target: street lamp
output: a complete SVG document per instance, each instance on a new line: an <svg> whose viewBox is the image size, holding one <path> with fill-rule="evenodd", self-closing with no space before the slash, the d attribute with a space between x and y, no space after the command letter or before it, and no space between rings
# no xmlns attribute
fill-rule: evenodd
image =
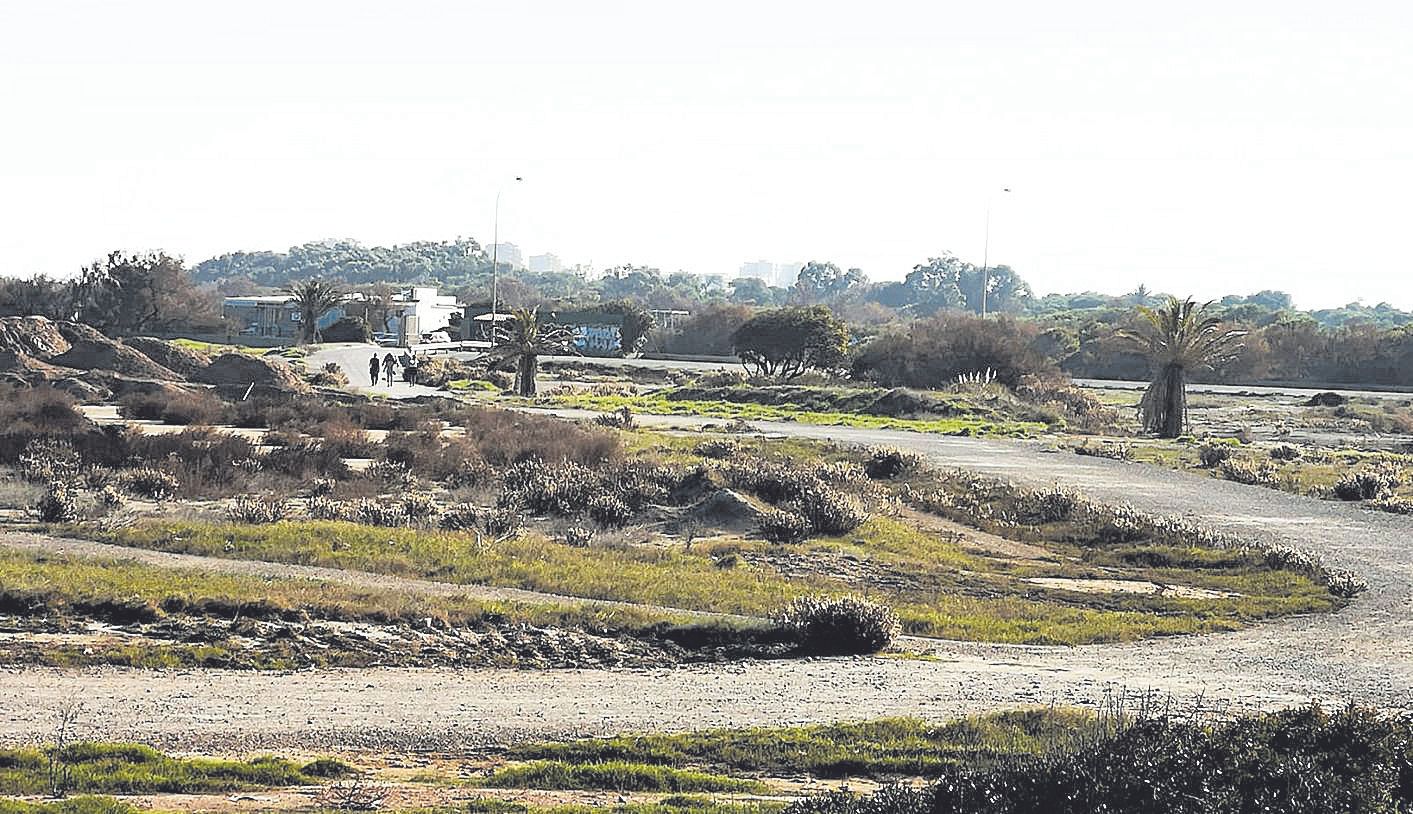
<svg viewBox="0 0 1413 814"><path fill-rule="evenodd" d="M506 184L502 184L497 191L495 202L493 234L492 283L491 342L495 343L495 333L498 327L497 313L498 307L498 229L500 200ZM515 176L514 183L523 181L522 176Z"/></svg>
<svg viewBox="0 0 1413 814"><path fill-rule="evenodd" d="M982 282L980 315L984 318L987 314L987 301L989 285L989 232L991 217L991 198L988 198L986 213L983 259L983 278ZM1001 193L1009 193L1011 188L1002 188Z"/></svg>

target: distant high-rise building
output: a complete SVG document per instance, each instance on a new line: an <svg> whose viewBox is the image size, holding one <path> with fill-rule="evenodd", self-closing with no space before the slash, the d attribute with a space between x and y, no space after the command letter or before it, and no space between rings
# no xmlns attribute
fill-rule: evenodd
<svg viewBox="0 0 1413 814"><path fill-rule="evenodd" d="M768 285L779 287L790 287L796 284L799 272L804 266L802 262L786 263L778 263L762 260L751 262L743 263L738 270L737 278L758 278L764 280Z"/></svg>
<svg viewBox="0 0 1413 814"><path fill-rule="evenodd" d="M496 258L497 262L515 268L524 268L525 264L523 255L520 249L515 243L507 243L492 244L487 254L493 254Z"/></svg>
<svg viewBox="0 0 1413 814"><path fill-rule="evenodd" d="M561 259L556 255L552 253L544 253L546 254L532 255L529 259L529 270L533 272L550 273L557 273L563 271L564 265Z"/></svg>

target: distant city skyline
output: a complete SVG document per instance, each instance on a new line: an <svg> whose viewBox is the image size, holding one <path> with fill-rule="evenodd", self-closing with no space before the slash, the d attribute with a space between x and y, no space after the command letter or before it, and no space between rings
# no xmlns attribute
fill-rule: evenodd
<svg viewBox="0 0 1413 814"><path fill-rule="evenodd" d="M347 235L374 246L463 233L490 243L500 191L500 238L608 267L623 262L725 275L749 261L829 260L885 281L942 252L1012 266L1040 292L1130 291L1140 284L1202 297L1279 287L1306 308L1383 301L1413 309L1413 285L1403 236L1413 210L1413 4L1390 1L1194 0L1181 11L1109 0L959 4L883 0L866 8L838 1L724 2L692 9L638 0L455 3L425 0L397 8L367 0L251 1L230 7L162 0L0 4L0 260L0 273L67 275L113 249L163 249L194 261L237 248L286 247L323 235Z"/></svg>

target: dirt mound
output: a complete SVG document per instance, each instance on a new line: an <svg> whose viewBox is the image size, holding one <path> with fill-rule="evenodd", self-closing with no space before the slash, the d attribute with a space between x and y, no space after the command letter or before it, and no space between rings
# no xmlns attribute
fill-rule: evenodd
<svg viewBox="0 0 1413 814"><path fill-rule="evenodd" d="M750 498L730 489L722 489L711 494L690 509L691 518L710 527L733 531L744 531L756 528L763 514L763 508Z"/></svg>
<svg viewBox="0 0 1413 814"><path fill-rule="evenodd" d="M70 349L70 344L59 330L57 325L49 319L37 316L0 318L0 350L7 351L42 360L46 360L64 353Z"/></svg>
<svg viewBox="0 0 1413 814"><path fill-rule="evenodd" d="M893 388L878 396L864 411L873 415L892 417L907 417L928 414L944 414L949 411L935 399L905 388Z"/></svg>
<svg viewBox="0 0 1413 814"><path fill-rule="evenodd" d="M68 350L48 360L52 363L82 370L98 370L107 371L123 376L169 381L181 380L180 375L156 362L137 350L110 339L91 327L77 323L65 322L58 324L58 330L70 346Z"/></svg>
<svg viewBox="0 0 1413 814"><path fill-rule="evenodd" d="M1313 407L1336 407L1341 406L1347 403L1349 399L1345 396L1338 393L1326 391L1318 393L1310 397L1304 406Z"/></svg>
<svg viewBox="0 0 1413 814"><path fill-rule="evenodd" d="M149 337L131 337L123 340L124 344L136 350L161 365L186 377L191 377L211 363L211 356L164 339Z"/></svg>
<svg viewBox="0 0 1413 814"><path fill-rule="evenodd" d="M238 353L225 353L214 358L208 365L191 376L193 381L231 388L247 388L253 384L258 389L265 391L295 392L300 393L309 392L310 388L285 361L264 356L254 356Z"/></svg>

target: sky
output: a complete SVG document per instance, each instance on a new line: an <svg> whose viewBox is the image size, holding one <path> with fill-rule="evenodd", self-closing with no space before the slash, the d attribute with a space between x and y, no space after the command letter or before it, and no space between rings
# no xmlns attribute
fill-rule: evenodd
<svg viewBox="0 0 1413 814"><path fill-rule="evenodd" d="M1361 301L1413 308L1413 272L1404 249L1413 196L1413 2L1231 0L1175 4L1036 0L1005 2L623 2L619 0L199 2L0 0L0 273L66 275L113 249L162 249L195 262L229 250L282 249L305 241L349 237L369 245L470 236L489 243L499 190L501 240L602 268L621 263L731 275L745 260L830 261L890 280L940 252L1014 266L1039 292L1162 290L1202 297L1279 287L1307 308Z"/></svg>

